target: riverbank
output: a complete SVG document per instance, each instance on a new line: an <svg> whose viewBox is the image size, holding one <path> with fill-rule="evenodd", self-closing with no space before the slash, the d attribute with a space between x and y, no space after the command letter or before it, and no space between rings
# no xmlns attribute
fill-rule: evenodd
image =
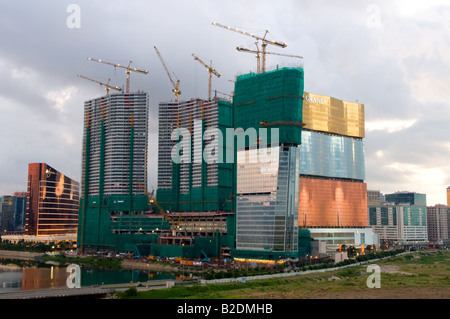
<svg viewBox="0 0 450 319"><path fill-rule="evenodd" d="M147 262L137 259L125 259L121 260L116 263L111 261L111 264L107 263L108 259L105 260L105 266L111 265L114 266L118 265L118 267L125 269L132 270L153 271L170 272L177 271L179 267L175 267L171 265L157 262ZM38 253L18 251L0 250L0 258L8 259L23 260L44 260L43 257L47 254L43 253ZM90 257L77 256L69 256L63 259L57 256L53 257L46 257L46 260L52 260L56 262L70 262L76 263L79 258L80 263L91 264L95 265L98 263L96 258Z"/></svg>
<svg viewBox="0 0 450 319"><path fill-rule="evenodd" d="M164 271L170 272L177 271L178 267L167 264L168 265L157 262L147 262L135 259L124 259L121 263L121 267L125 269L147 271L145 270L152 271L159 271L166 272Z"/></svg>
<svg viewBox="0 0 450 319"><path fill-rule="evenodd" d="M0 258L10 259L25 260L35 260L44 255L44 253L25 252L21 251L16 251L0 250Z"/></svg>

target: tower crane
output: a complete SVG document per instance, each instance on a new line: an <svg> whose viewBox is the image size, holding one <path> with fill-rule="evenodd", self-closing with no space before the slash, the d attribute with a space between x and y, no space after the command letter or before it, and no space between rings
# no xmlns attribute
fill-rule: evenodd
<svg viewBox="0 0 450 319"><path fill-rule="evenodd" d="M104 61L100 59L88 58L87 59L89 60L114 66L114 67L118 67L126 69L126 73L127 77L126 82L126 93L129 93L130 85L130 76L131 72L135 72L144 74L148 74L148 71L146 70L142 70L134 68L131 68L130 66L132 62L131 59L127 67L122 65Z"/></svg>
<svg viewBox="0 0 450 319"><path fill-rule="evenodd" d="M209 78L208 93L208 99L211 100L211 90L212 74L216 75L218 77L222 76L214 69L212 65L212 60L210 63L210 67L197 56L193 53L192 55L194 58L194 59L198 61L208 70L209 74Z"/></svg>
<svg viewBox="0 0 450 319"><path fill-rule="evenodd" d="M241 52L244 52L256 54L258 60L260 59L259 58L261 51L257 50L253 50L245 48L238 46L236 49ZM290 57L303 59L303 57L301 56L295 55L285 54L274 52L267 52L266 50L265 54L279 55L280 56ZM257 73L261 73L260 72L259 60L258 62L257 71Z"/></svg>
<svg viewBox="0 0 450 319"><path fill-rule="evenodd" d="M180 80L177 79L177 80L176 84L175 82L172 78L170 73L159 51L155 45L154 48L157 54L160 59L163 66L173 86L173 88L172 90L175 94L175 102L178 102L178 97L181 92L179 89L180 84Z"/></svg>
<svg viewBox="0 0 450 319"><path fill-rule="evenodd" d="M265 30L264 36L262 37L255 35L255 34L244 31L237 28L231 28L233 27L223 25L216 22L212 22L213 25L227 29L245 35L252 37L262 42L261 44L262 46L261 55L262 61L261 66L262 72L265 72L266 52L266 47L268 44L278 46L284 48L288 45L287 44L283 42L270 40L266 39L266 37L269 32L268 30ZM258 61L258 65L259 63L259 55L257 55Z"/></svg>
<svg viewBox="0 0 450 319"><path fill-rule="evenodd" d="M110 89L113 89L118 91L122 91L122 89L118 87L116 87L109 85L110 80L109 78L107 83L105 83L101 82L94 79L89 78L85 76L81 75L78 74L77 76L94 82L100 84L101 86L105 86L106 94L106 95L110 95L109 94Z"/></svg>

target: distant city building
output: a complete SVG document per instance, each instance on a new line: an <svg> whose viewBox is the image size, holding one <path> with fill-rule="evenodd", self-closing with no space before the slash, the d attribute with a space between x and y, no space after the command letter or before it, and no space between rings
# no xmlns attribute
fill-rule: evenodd
<svg viewBox="0 0 450 319"><path fill-rule="evenodd" d="M436 205L427 207L427 217L428 237L429 241L434 242L448 242L450 238L450 207L446 205Z"/></svg>
<svg viewBox="0 0 450 319"><path fill-rule="evenodd" d="M25 235L32 236L54 236L70 234L75 234L77 231L79 203L79 183L63 174L47 164L43 163L30 163L28 169L28 188L27 207L25 229Z"/></svg>
<svg viewBox="0 0 450 319"><path fill-rule="evenodd" d="M5 232L23 232L24 230L26 209L27 196L27 192L15 192L13 196L9 195L0 196L0 231Z"/></svg>
<svg viewBox="0 0 450 319"><path fill-rule="evenodd" d="M407 204L421 206L426 206L426 194L422 194L414 192L402 191L390 194L386 194L385 197L385 201L390 203L399 204Z"/></svg>
<svg viewBox="0 0 450 319"><path fill-rule="evenodd" d="M377 206L384 202L384 197L379 190L368 190L367 193L367 205L370 206Z"/></svg>
<svg viewBox="0 0 450 319"><path fill-rule="evenodd" d="M387 202L380 205L368 207L369 215L369 224L373 229L374 232L379 235L381 241L389 245L422 243L428 241L427 222L427 212L426 206L418 205L412 205L409 203L391 203Z"/></svg>
<svg viewBox="0 0 450 319"><path fill-rule="evenodd" d="M2 209L1 207L0 226L0 231L4 233L4 232L11 231L15 231L15 223L14 216L15 210L14 201L14 197L10 195L5 195L3 196L2 197L1 203Z"/></svg>
<svg viewBox="0 0 450 319"><path fill-rule="evenodd" d="M450 208L450 185L447 189L447 206L449 206Z"/></svg>
<svg viewBox="0 0 450 319"><path fill-rule="evenodd" d="M15 192L13 196L14 198L14 213L15 227L15 231L22 232L24 232L25 228L26 211L27 205L27 192Z"/></svg>

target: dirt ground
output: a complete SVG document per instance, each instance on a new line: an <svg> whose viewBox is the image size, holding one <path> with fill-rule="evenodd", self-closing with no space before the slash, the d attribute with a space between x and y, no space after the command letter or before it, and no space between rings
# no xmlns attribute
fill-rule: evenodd
<svg viewBox="0 0 450 319"><path fill-rule="evenodd" d="M384 288L381 285L381 288L368 288L364 290L331 291L311 293L304 299L450 299L450 287L396 287Z"/></svg>

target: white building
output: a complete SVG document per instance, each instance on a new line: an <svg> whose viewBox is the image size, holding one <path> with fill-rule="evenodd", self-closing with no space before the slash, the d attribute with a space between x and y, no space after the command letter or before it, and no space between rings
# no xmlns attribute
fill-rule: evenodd
<svg viewBox="0 0 450 319"><path fill-rule="evenodd" d="M369 225L373 228L374 232L380 236L380 240L390 243L409 244L422 242L426 242L428 239L426 206L413 205L407 204L398 204L387 203L377 206L370 206L368 215L369 221Z"/></svg>
<svg viewBox="0 0 450 319"><path fill-rule="evenodd" d="M104 195L128 195L130 191L134 194L144 194L137 182L147 185L148 173L148 132L149 98L147 93L143 92L123 93L113 94L86 101L84 105L85 117L85 129L83 141L83 172L82 176L83 198L85 198L85 167L88 167L88 192L87 196L98 196L100 192ZM89 137L86 141L87 133L86 127L89 128ZM88 154L86 163L86 150ZM85 150L88 145L89 149Z"/></svg>

